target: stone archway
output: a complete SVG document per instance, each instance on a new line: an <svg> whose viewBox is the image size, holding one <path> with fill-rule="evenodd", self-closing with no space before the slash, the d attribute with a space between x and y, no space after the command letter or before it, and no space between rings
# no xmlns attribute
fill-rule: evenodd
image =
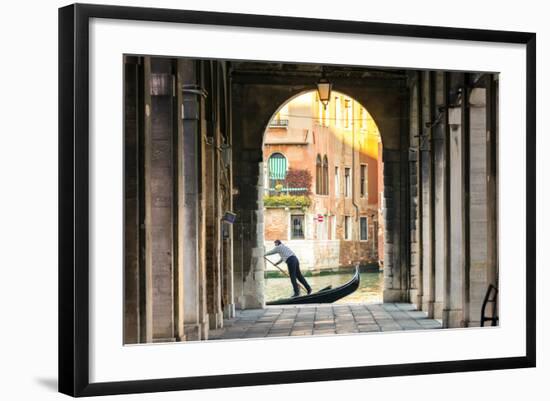
<svg viewBox="0 0 550 401"><path fill-rule="evenodd" d="M125 276L125 343L208 339L209 331L223 324L221 312L231 319L234 299L238 308L258 308L264 306L263 215L261 184L262 143L266 126L276 111L287 100L304 91L314 90L318 79L324 72L336 91L347 94L369 109L382 134L384 162L385 237L384 302L408 301L442 322L443 327L478 326L487 286L499 287L498 186L499 88L498 74L437 71L378 70L358 67L179 59L146 56L125 58L124 134L125 170ZM222 220L228 211L237 211L237 223L230 227L233 218ZM498 306L492 318L498 318Z"/></svg>
<svg viewBox="0 0 550 401"><path fill-rule="evenodd" d="M290 99L304 92L316 90L315 84L317 77L289 75L288 79L280 73L276 79L270 76L252 76L241 69L232 75L231 91L233 146L233 180L235 188L234 207L240 219L235 227L234 246L235 296L237 307L244 309L264 307L264 284L263 201L259 183L263 182L262 155L263 136L269 122L278 109ZM408 188L407 184L408 164L409 95L405 76L377 78L351 78L347 75L341 76L334 75L329 78L333 84L333 90L346 94L365 106L376 121L382 137L384 167L385 237L384 302L408 301L409 274L408 269L408 215L407 204Z"/></svg>

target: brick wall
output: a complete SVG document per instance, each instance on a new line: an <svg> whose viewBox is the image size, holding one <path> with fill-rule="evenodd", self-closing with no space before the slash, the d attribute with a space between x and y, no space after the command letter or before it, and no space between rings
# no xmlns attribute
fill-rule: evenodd
<svg viewBox="0 0 550 401"><path fill-rule="evenodd" d="M300 262L300 268L302 272L308 271L317 272L321 270L332 269L337 269L340 265L340 249L339 240L290 240L283 243L293 250ZM266 251L273 248L273 242L265 240L265 245ZM276 271L277 268L267 262L266 267L267 271ZM278 260L278 255L268 257L274 262ZM282 266L284 270L286 266Z"/></svg>
<svg viewBox="0 0 550 401"><path fill-rule="evenodd" d="M372 240L367 241L340 241L339 261L341 266L346 266L358 264L363 265L378 263L377 250L373 246Z"/></svg>
<svg viewBox="0 0 550 401"><path fill-rule="evenodd" d="M283 241L288 239L288 231L289 217L288 212L284 209L271 208L266 210L264 217L264 230L265 240L272 244L272 241L278 239Z"/></svg>

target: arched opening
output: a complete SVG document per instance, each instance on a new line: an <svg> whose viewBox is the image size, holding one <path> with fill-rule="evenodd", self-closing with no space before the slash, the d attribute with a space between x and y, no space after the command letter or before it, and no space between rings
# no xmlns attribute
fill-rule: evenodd
<svg viewBox="0 0 550 401"><path fill-rule="evenodd" d="M124 340L126 344L254 337L339 334L360 331L467 327L483 325L486 299L499 284L498 155L498 74L444 71L379 69L331 65L264 63L147 56L124 56L124 286ZM278 272L265 258L275 239L280 239L298 255L302 269L316 293L328 284L336 286L347 279L356 264L375 280L368 294L361 290L343 301L381 305L330 305L334 300L293 307L265 305L277 297L287 297L293 289L287 277L278 279L282 284L280 295L270 293L270 282ZM334 88L331 102L325 105L316 98L315 83L325 74ZM328 326L325 321L339 314L350 316L357 323L342 330L336 318ZM377 312L388 317L365 325ZM367 272L369 267L383 271L383 286L381 274ZM490 319L498 321L498 306ZM370 282L364 274L362 284Z"/></svg>
<svg viewBox="0 0 550 401"><path fill-rule="evenodd" d="M377 303L383 301L384 228L382 139L376 122L366 108L355 99L341 92L334 91L326 108L319 100L316 91L305 91L287 100L273 115L264 133L263 142L264 186L263 191L263 237L266 250L272 249L274 240L280 240L292 249L300 261L300 269L315 291L330 285L334 287L347 281L359 264L362 278L360 288L351 296L341 299L338 303ZM287 269L283 263L277 267L266 261L265 300L270 301L290 295L292 289L290 282L278 268ZM281 175L280 158L284 156L285 176Z"/></svg>

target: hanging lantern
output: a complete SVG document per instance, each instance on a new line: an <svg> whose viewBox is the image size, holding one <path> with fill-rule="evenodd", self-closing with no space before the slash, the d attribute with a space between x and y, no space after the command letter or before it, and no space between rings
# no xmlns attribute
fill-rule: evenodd
<svg viewBox="0 0 550 401"><path fill-rule="evenodd" d="M328 104L330 100L332 85L325 77L322 77L317 83L317 88L320 101L321 101L325 108Z"/></svg>

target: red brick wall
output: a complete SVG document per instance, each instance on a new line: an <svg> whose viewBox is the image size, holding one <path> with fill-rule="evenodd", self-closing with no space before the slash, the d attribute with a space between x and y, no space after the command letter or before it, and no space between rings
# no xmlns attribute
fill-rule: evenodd
<svg viewBox="0 0 550 401"><path fill-rule="evenodd" d="M265 240L274 240L279 239L283 241L288 239L288 226L289 222L288 211L282 209L270 208L268 213L264 213L264 232Z"/></svg>
<svg viewBox="0 0 550 401"><path fill-rule="evenodd" d="M340 265L345 266L354 265L358 263L363 264L374 264L378 262L378 259L376 253L376 249L373 251L372 241L340 241Z"/></svg>
<svg viewBox="0 0 550 401"><path fill-rule="evenodd" d="M336 216L336 238L331 235L333 231L329 223L327 239L338 239L342 241L340 256L342 266L357 263L378 263L378 258L383 259L383 222L378 210L381 205L380 193L383 189L382 158L382 144L378 143L378 153L371 145L354 152L350 142L359 131L346 131L341 128L321 126L315 119L294 119L291 115L317 116L315 106L302 105L303 110L293 110L293 106L289 106L288 114L289 124L287 128L269 128L266 134L263 151L265 163L273 153L281 152L287 159L289 168L308 169L312 175L312 204L307 212L315 215ZM265 241L288 239L288 211L272 209L265 215ZM316 195L316 159L318 154L328 156L329 195ZM345 168L355 165L355 170L352 174L355 197L355 206L352 197L345 198L343 194ZM344 241L343 216L351 216L354 220L353 235L354 241ZM359 215L368 217L369 241L359 241ZM368 197L360 197L360 164L367 164L367 189ZM334 166L339 167L340 179L339 197L335 194ZM314 229L306 232L306 239L321 239ZM333 109L330 117L334 117Z"/></svg>

